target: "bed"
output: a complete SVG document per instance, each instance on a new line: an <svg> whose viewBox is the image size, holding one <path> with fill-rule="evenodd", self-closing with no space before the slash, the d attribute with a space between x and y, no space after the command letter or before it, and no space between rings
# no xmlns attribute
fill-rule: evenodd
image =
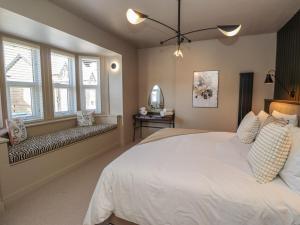
<svg viewBox="0 0 300 225"><path fill-rule="evenodd" d="M253 176L247 160L247 155L251 145L242 144L237 138L235 133L221 132L204 132L165 138L160 140L134 146L107 166L102 173L97 185L85 218L84 225L92 225L101 223L113 214L117 217L141 225L213 225L217 224L228 225L300 225L300 195L290 190L288 186L279 178L267 184L258 184Z"/></svg>

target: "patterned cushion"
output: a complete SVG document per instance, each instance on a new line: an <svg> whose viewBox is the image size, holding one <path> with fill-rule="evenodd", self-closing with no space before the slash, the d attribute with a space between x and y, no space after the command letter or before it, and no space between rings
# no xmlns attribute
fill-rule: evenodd
<svg viewBox="0 0 300 225"><path fill-rule="evenodd" d="M15 118L17 119L10 120L6 120L6 126L8 131L10 142L13 145L18 144L23 141L27 139L27 132L26 128L22 119L21 119Z"/></svg>
<svg viewBox="0 0 300 225"><path fill-rule="evenodd" d="M84 110L82 111L78 111L77 114L77 122L78 126L89 126L93 125L95 121L94 116L94 111L88 111Z"/></svg>
<svg viewBox="0 0 300 225"><path fill-rule="evenodd" d="M264 126L266 126L271 123L275 123L282 126L285 126L289 123L286 120L282 119L278 119L270 115L269 115L267 119L262 123L264 124L261 124L260 129L258 133L260 133L260 132Z"/></svg>
<svg viewBox="0 0 300 225"><path fill-rule="evenodd" d="M252 143L256 136L260 127L260 123L258 118L253 112L249 112L243 119L237 131L237 135L242 143L244 143L248 144Z"/></svg>
<svg viewBox="0 0 300 225"><path fill-rule="evenodd" d="M290 126L283 126L275 123L271 123L264 127L259 134L250 151L248 155L248 160L251 167L254 175L259 183L266 183L272 181L278 174L284 165L290 151L291 143Z"/></svg>
<svg viewBox="0 0 300 225"><path fill-rule="evenodd" d="M116 124L102 124L98 125L84 127L78 127L65 130L45 135L31 137L17 145L10 146L8 151L9 153L9 161L11 164L34 157L38 155L52 151L56 149L64 146L70 144L83 140L89 137L95 136L109 131L118 127Z"/></svg>

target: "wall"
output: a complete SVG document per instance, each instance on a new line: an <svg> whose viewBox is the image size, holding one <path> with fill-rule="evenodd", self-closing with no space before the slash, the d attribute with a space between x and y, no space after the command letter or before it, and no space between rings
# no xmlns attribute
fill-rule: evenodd
<svg viewBox="0 0 300 225"><path fill-rule="evenodd" d="M120 145L120 118L113 116L100 116L96 118L96 123L105 122L117 123L119 127L103 134L94 136L89 138L63 147L51 152L34 157L27 161L22 161L12 165L9 162L7 155L7 144L4 139L0 138L0 214L1 212L1 202L6 206L10 203L18 199L22 196L38 188L56 178L74 169L99 155L103 154L107 151L118 148ZM57 127L53 123L48 126L42 125L28 128L28 134L33 135L43 132L48 133L51 126L55 130ZM63 123L58 122L59 127L63 124L67 127L76 124L76 119L72 119L67 124L65 120Z"/></svg>
<svg viewBox="0 0 300 225"><path fill-rule="evenodd" d="M199 41L184 45L182 49L184 55L184 59L177 59L172 55L176 48L173 46L159 47L139 50L139 106L147 105L147 97L153 85L157 84L161 87L165 97L166 106L174 108L176 112L176 127L196 128L212 130L233 131L237 128L237 124L239 85L239 73L244 72L253 71L255 75L254 80L253 109L256 113L263 108L264 98L272 98L273 94L273 86L264 84L265 75L268 69L275 67L276 42L276 34L266 34L260 35L239 37L230 39ZM219 70L219 108L192 108L192 89L193 71L204 71L207 70Z"/></svg>
<svg viewBox="0 0 300 225"><path fill-rule="evenodd" d="M280 99L293 100L300 101L300 10L285 26L281 28L277 34L277 46L276 69L276 79L280 81L283 85L285 87L290 91L294 88L296 92L295 98L290 97L284 89L279 83L280 82L275 82L275 86L274 99Z"/></svg>
<svg viewBox="0 0 300 225"><path fill-rule="evenodd" d="M35 1L37 0L0 0L0 6L6 9L57 29L88 41L116 52L122 55L123 96L123 122L124 138L124 142L130 142L132 135L132 114L136 113L138 100L137 85L137 52L134 46L132 46L128 43L106 32L61 8L50 2L45 0Z"/></svg>

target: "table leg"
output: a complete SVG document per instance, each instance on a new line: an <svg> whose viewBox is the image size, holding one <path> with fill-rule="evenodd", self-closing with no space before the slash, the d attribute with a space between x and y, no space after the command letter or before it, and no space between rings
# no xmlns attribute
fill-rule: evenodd
<svg viewBox="0 0 300 225"><path fill-rule="evenodd" d="M136 125L136 121L134 119L133 128L133 143L135 140L135 135Z"/></svg>
<svg viewBox="0 0 300 225"><path fill-rule="evenodd" d="M142 138L142 121L140 121L140 138Z"/></svg>

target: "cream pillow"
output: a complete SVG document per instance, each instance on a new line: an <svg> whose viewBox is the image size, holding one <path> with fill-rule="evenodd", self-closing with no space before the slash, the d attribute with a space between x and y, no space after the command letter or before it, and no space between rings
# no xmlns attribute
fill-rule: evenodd
<svg viewBox="0 0 300 225"><path fill-rule="evenodd" d="M272 114L272 116L273 116L278 119L283 119L287 121L289 125L290 124L291 124L296 127L298 126L298 116L296 115L292 115L281 113L275 110L274 110Z"/></svg>
<svg viewBox="0 0 300 225"><path fill-rule="evenodd" d="M257 116L260 122L261 126L262 128L262 126L266 120L266 119L271 115L265 112L266 111L261 110Z"/></svg>
<svg viewBox="0 0 300 225"><path fill-rule="evenodd" d="M255 177L259 183L266 183L272 181L278 174L284 165L289 153L291 145L290 125L284 126L275 123L271 123L262 128L262 129L250 150L248 156L248 160L253 172Z"/></svg>
<svg viewBox="0 0 300 225"><path fill-rule="evenodd" d="M287 160L283 168L280 173L280 176L284 181L291 189L300 193L300 128L296 127L291 128L292 142L292 146Z"/></svg>
<svg viewBox="0 0 300 225"><path fill-rule="evenodd" d="M239 127L238 126L237 135L238 137L242 143L248 144L252 143L256 136L258 132L260 127L260 123L258 118L253 112L249 112L243 119Z"/></svg>

